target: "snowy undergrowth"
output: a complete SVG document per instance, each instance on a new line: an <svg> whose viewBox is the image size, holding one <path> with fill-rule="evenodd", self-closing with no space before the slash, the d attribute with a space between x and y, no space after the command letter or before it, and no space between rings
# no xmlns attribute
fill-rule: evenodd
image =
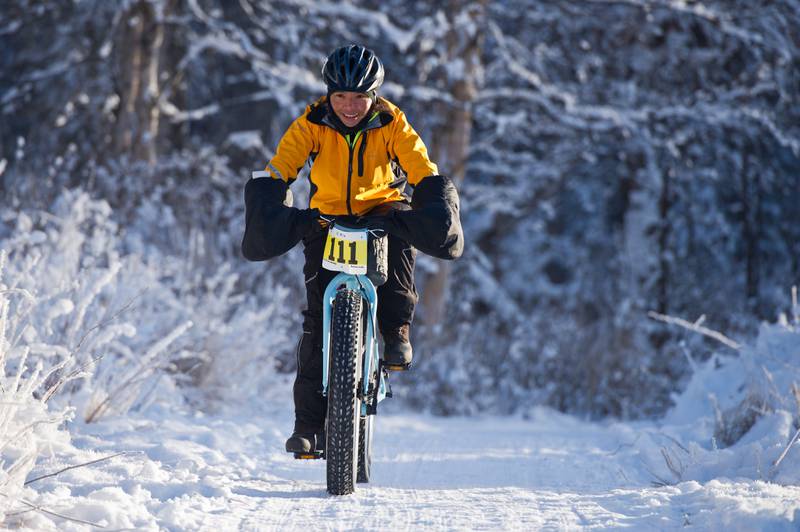
<svg viewBox="0 0 800 532"><path fill-rule="evenodd" d="M19 330L20 321L26 318L25 308L30 308L32 297L27 291L11 287L3 283L3 274L5 254L0 250L0 499L4 499L0 505L0 524L15 505L20 503L24 508L31 505L24 497L24 486L26 478L35 465L38 457L52 451L53 445L63 444L68 438L59 426L70 417L72 412L70 408L50 409L47 402L59 381L47 385L59 367L52 367L46 372L43 362L32 357L30 346L18 346L15 337L15 331Z"/></svg>
<svg viewBox="0 0 800 532"><path fill-rule="evenodd" d="M0 495L7 499L0 507L25 512L22 485L39 458L59 452L53 444L70 445L64 422L74 415L85 423L146 408L152 401L178 406L187 402L207 402L224 395L257 394L263 398L286 390L274 368L273 351L291 340L278 334L261 335L257 346L251 342L253 328L274 331L289 331L285 290L270 286L271 304L263 305L237 291L238 276L226 263L200 270L178 248L173 255L142 241L142 234L127 234L114 222L110 206L78 190L63 193L48 212L0 210L0 248L4 265L0 272ZM142 212L161 217L170 213L162 204ZM136 220L158 228L159 219Z"/></svg>
<svg viewBox="0 0 800 532"><path fill-rule="evenodd" d="M800 311L795 300L791 317L782 316L775 324L763 324L753 345L741 346L735 356L717 354L696 370L685 391L675 399L675 406L656 428L647 428L635 434L628 426L620 426L620 430L627 431L632 443L639 451L638 456L657 484L673 484L689 480L702 482L722 478L762 480L787 485L800 485L800 443L797 439L800 416Z"/></svg>

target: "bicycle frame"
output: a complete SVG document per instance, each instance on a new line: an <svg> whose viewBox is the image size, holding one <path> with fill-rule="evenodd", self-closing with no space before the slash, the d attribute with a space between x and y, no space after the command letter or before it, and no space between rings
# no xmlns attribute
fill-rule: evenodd
<svg viewBox="0 0 800 532"><path fill-rule="evenodd" d="M327 285L323 298L323 345L322 349L323 365L323 395L327 397L328 379L328 371L330 359L331 325L332 304L336 296L336 292L341 286L359 293L367 306L368 314L365 343L366 349L362 365L362 383L361 396L366 399L370 397L369 382L369 377L373 371L377 369L379 380L377 394L373 393L374 400L371 413L366 400L361 402L361 416L372 414L380 401L387 397L387 387L383 372L380 369L380 360L376 328L377 320L377 289L369 278L365 275L356 275L345 273L340 273Z"/></svg>

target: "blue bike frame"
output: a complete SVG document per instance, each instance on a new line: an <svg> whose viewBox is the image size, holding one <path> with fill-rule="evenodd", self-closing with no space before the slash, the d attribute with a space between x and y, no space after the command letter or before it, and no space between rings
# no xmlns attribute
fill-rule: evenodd
<svg viewBox="0 0 800 532"><path fill-rule="evenodd" d="M340 273L327 285L323 298L323 343L322 350L323 364L322 368L323 376L323 395L327 396L329 366L331 349L331 323L332 305L335 299L337 290L342 286L360 294L367 306L368 314L365 343L366 350L362 366L362 386L361 395L364 399L369 397L369 378L373 370L379 369L380 360L376 328L377 320L377 290L371 280L365 275L357 275L345 273ZM388 394L383 372L378 370L379 381L378 385L377 402L382 401ZM367 416L367 401L361 401L361 416ZM346 230L340 226L339 229Z"/></svg>

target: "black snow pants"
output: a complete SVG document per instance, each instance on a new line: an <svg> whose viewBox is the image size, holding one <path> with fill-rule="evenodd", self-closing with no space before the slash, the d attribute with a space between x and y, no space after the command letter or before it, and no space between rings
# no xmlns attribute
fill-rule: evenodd
<svg viewBox="0 0 800 532"><path fill-rule="evenodd" d="M322 395L322 302L325 289L337 273L326 270L321 266L327 232L321 231L303 240L305 260L304 273L307 301L307 308L303 312L303 333L297 348L297 373L293 391L295 407L295 431L303 433L318 433L323 429L328 400ZM406 242L389 234L388 255L388 279L378 290L378 326L382 334L412 322L414 311L418 298L414 282L414 269L416 250ZM377 206L369 215L379 215L391 209L407 210L411 207L402 201Z"/></svg>

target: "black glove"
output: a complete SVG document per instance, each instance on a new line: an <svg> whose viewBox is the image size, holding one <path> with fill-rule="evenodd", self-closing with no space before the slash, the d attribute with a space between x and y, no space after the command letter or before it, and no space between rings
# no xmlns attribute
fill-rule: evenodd
<svg viewBox="0 0 800 532"><path fill-rule="evenodd" d="M246 259L256 261L267 260L285 253L300 241L307 234L318 230L319 225L317 221L319 214L318 209L299 209L285 205L289 185L280 180L269 178L259 178L248 181L245 187L245 232L242 242L242 253Z"/></svg>
<svg viewBox="0 0 800 532"><path fill-rule="evenodd" d="M459 258L463 252L464 238L460 222L458 193L452 181L448 177L438 175L425 177L415 186L411 204L412 210L394 211L379 223L384 230L404 240L422 252L440 259L451 260Z"/></svg>
<svg viewBox="0 0 800 532"><path fill-rule="evenodd" d="M327 228L328 223L320 217L319 209L303 209L298 214L299 218L303 220L301 223L303 228L303 239L308 240L325 231Z"/></svg>

